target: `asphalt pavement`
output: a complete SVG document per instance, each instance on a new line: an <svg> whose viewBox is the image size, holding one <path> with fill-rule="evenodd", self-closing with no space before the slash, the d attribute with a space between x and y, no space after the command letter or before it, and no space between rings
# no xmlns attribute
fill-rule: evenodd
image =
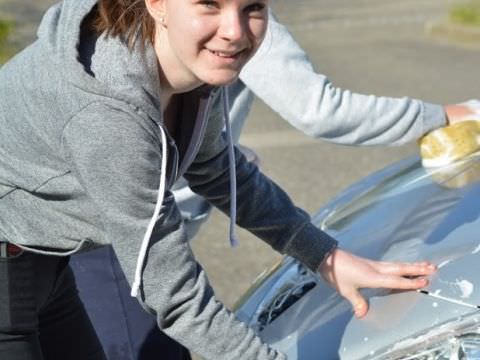
<svg viewBox="0 0 480 360"><path fill-rule="evenodd" d="M365 94L399 97L407 96L437 103L450 103L472 98L480 98L479 74L480 52L476 46L466 46L425 35L424 23L444 17L451 0L273 0L272 4L279 19L287 25L298 41L307 52L318 71L328 76L336 86ZM254 106L240 142L252 148L261 156L261 168L291 195L297 205L312 213L339 191L363 176L396 160L417 152L416 144L395 148L366 148L337 146L306 137L294 129L258 100ZM227 242L228 226L226 217L215 211L193 244L195 254L206 270L219 298L229 306L243 293L258 273L280 256L245 231L239 231L240 247L231 250ZM42 12L52 1L0 0L0 11L17 20L16 42L23 45L34 37L34 30Z"/></svg>

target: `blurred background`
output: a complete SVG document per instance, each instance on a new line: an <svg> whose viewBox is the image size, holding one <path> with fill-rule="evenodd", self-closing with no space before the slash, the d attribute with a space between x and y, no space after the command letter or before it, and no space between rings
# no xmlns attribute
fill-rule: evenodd
<svg viewBox="0 0 480 360"><path fill-rule="evenodd" d="M290 30L309 55L317 70L330 78L336 86L362 93L398 97L408 96L440 104L452 103L480 97L480 79L478 67L480 63L480 1L419 0L273 0L272 5L277 16ZM254 149L260 156L262 169L288 192L298 205L312 213L343 188L375 170L406 156L417 153L416 144L393 148L357 148L333 145L304 136L257 100L240 142ZM193 243L195 254L206 270L219 298L229 306L246 290L257 274L281 256L243 230L238 233L241 245L235 249L230 249L227 241L228 225L226 217L216 210ZM54 0L0 0L0 64L35 39L35 32L43 12Z"/></svg>

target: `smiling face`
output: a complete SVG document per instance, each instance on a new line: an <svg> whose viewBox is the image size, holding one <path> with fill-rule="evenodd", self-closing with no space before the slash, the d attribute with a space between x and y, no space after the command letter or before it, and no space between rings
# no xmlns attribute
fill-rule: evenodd
<svg viewBox="0 0 480 360"><path fill-rule="evenodd" d="M266 30L268 15L267 6L269 0L146 0L147 6L156 23L155 49L164 78L175 92L187 91L206 83L212 85L222 85L229 84L237 78L242 68L255 52L263 39Z"/></svg>

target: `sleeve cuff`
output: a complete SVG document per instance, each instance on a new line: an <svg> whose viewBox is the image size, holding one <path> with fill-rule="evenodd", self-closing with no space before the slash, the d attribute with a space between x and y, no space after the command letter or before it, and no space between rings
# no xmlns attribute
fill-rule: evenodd
<svg viewBox="0 0 480 360"><path fill-rule="evenodd" d="M423 110L423 135L433 130L447 125L447 121L445 111L443 106L435 104L427 103L424 102L423 105L424 109Z"/></svg>
<svg viewBox="0 0 480 360"><path fill-rule="evenodd" d="M300 230L290 242L286 252L289 255L299 260L311 270L315 272L326 257L329 254L337 247L338 242L327 234L316 227L312 224L308 223Z"/></svg>

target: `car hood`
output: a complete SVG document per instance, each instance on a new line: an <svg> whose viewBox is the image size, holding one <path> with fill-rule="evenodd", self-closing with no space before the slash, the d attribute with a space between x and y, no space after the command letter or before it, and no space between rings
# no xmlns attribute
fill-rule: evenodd
<svg viewBox="0 0 480 360"><path fill-rule="evenodd" d="M468 278L468 259L478 259L477 255L480 251L480 154L457 163L440 168L430 169L422 167L420 161L414 157L410 162L398 167L394 173L370 184L367 177L362 189L358 189L322 219L317 219L317 225L339 240L340 246L364 257L392 261L406 261L429 260L438 265L439 271L432 279L429 291L462 300L469 299L480 303L480 289L475 289L473 276Z"/></svg>
<svg viewBox="0 0 480 360"><path fill-rule="evenodd" d="M316 358L320 355L327 359L353 359L372 358L381 349L400 346L442 326L447 326L478 310L467 304L480 305L480 280L478 276L478 267L480 248L480 184L480 157L473 156L466 160L440 169L424 169L418 158L412 158L365 179L348 189L314 216L314 223L339 240L339 246L367 258L392 261L408 261L429 260L438 265L438 272L432 277L428 290L430 295L414 292L387 293L380 291L366 291L371 308L366 318L359 321L353 317L348 303L342 299L316 275L317 285L273 322L262 331L261 337L293 358L305 359Z"/></svg>

